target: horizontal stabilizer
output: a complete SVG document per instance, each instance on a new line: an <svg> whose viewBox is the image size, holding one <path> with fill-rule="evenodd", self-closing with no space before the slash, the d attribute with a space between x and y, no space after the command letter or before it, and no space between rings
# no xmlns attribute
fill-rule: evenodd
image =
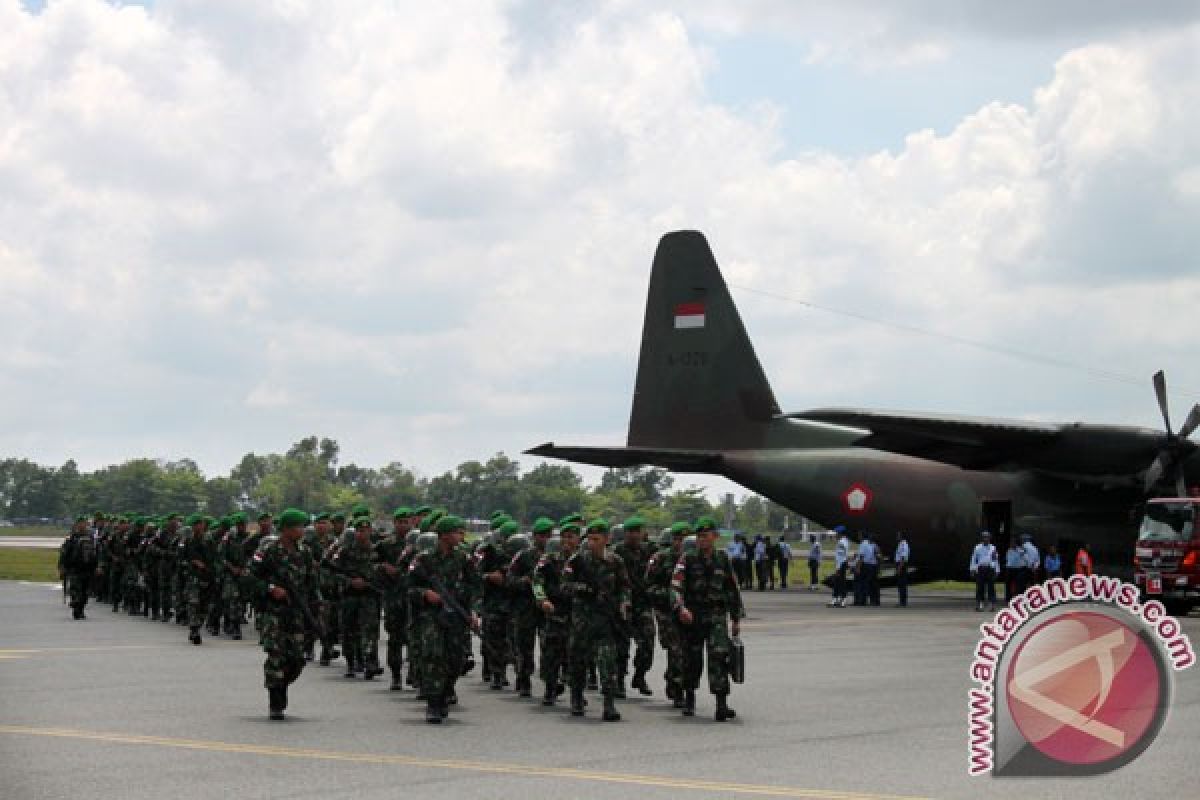
<svg viewBox="0 0 1200 800"><path fill-rule="evenodd" d="M621 447L557 446L551 442L526 450L525 454L559 459L611 468L620 468L644 465L654 465L680 472L715 472L721 463L720 453L689 450Z"/></svg>

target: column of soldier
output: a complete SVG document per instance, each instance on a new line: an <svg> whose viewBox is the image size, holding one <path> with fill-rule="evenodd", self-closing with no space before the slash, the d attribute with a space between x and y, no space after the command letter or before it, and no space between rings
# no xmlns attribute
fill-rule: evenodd
<svg viewBox="0 0 1200 800"><path fill-rule="evenodd" d="M130 614L187 627L191 644L202 645L201 630L239 640L250 615L265 653L264 676L270 718L283 719L289 688L309 661L324 667L344 658L346 678L372 680L384 672L379 651L380 620L388 634L385 659L393 691L413 687L426 702L426 722L439 725L457 702L456 682L475 667L472 633L480 640L482 682L496 692L509 687L508 668L512 665L515 692L532 698L536 644L543 705L553 707L568 688L571 715L585 715L585 689L602 691L604 721L620 720L616 704L631 689L649 697L655 633L666 653L665 693L685 716L693 716L705 655L717 722L736 716L727 703L734 646L744 612L736 577L726 554L716 546L717 526L711 518L673 524L650 544L641 517L624 520L622 542L612 545L608 521L571 514L558 521L539 517L527 533L505 512L493 513L488 534L469 544L463 518L427 506L395 509L391 531L376 532L368 507L356 506L349 515L288 509L277 516L258 514L253 532L243 512L217 520L200 514L154 518L135 514L78 518L60 551L59 565L76 619L83 619L88 596ZM631 655L634 675L626 688Z"/></svg>

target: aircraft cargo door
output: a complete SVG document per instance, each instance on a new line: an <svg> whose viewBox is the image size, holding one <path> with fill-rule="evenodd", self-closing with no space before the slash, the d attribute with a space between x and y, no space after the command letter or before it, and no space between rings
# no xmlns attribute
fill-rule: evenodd
<svg viewBox="0 0 1200 800"><path fill-rule="evenodd" d="M1012 500L984 500L981 505L981 530L988 530L991 534L993 544L997 547L1002 567L1004 562L1004 554L1007 550L1012 530Z"/></svg>

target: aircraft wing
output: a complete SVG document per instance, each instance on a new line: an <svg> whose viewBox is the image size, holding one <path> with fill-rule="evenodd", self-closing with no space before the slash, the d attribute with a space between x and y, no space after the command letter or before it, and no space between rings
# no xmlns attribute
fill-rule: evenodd
<svg viewBox="0 0 1200 800"><path fill-rule="evenodd" d="M714 452L658 448L567 446L558 446L553 443L546 443L525 451L526 454L560 459L578 463L583 463L612 468L628 467L642 465L654 465L681 472L713 472L721 463L721 454Z"/></svg>
<svg viewBox="0 0 1200 800"><path fill-rule="evenodd" d="M1007 465L1033 465L1039 453L1058 444L1063 434L1063 426L1006 419L840 408L825 408L790 414L789 418L820 422L862 430L866 433L855 445L955 465L966 469L985 470Z"/></svg>

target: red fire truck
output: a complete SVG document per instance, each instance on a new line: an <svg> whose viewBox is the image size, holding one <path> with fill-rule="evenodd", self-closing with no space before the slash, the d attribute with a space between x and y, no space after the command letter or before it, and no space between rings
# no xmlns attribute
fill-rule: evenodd
<svg viewBox="0 0 1200 800"><path fill-rule="evenodd" d="M1135 581L1145 598L1161 600L1171 614L1184 615L1200 603L1200 524L1200 495L1181 498L1157 498L1147 501L1139 531L1135 554Z"/></svg>

